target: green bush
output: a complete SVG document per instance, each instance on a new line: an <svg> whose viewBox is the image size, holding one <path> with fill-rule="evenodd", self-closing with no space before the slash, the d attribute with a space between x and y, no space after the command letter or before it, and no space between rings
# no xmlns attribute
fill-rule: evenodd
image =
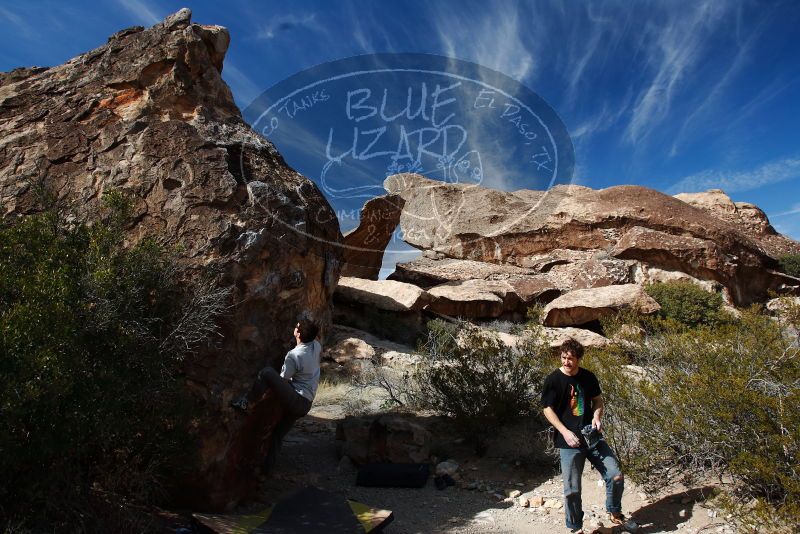
<svg viewBox="0 0 800 534"><path fill-rule="evenodd" d="M532 336L522 339L516 348L507 347L494 333L463 323L449 323L439 320L428 322L428 337L419 349L425 360L414 377L416 395L424 407L453 418L456 423L471 432L484 435L500 425L532 411L538 416L538 393L545 374L551 370L552 360L538 357L547 353L538 339Z"/></svg>
<svg viewBox="0 0 800 534"><path fill-rule="evenodd" d="M743 311L741 320L716 327L701 327L688 330L675 323L665 325L660 332L618 345L589 351L587 360L599 376L607 403L607 433L631 477L645 488L662 488L678 481L688 485L712 479L732 481L725 499L736 520L746 532L790 532L800 514L800 475L797 470L800 448L800 355L794 336L757 308ZM639 367L627 367L632 352L636 355Z"/></svg>
<svg viewBox="0 0 800 534"><path fill-rule="evenodd" d="M687 326L694 327L702 324L707 325L714 325L725 321L725 317L721 310L723 302L720 294L706 291L695 284L687 281L664 282L645 286L646 293L661 305L660 317L670 320L674 320Z"/></svg>
<svg viewBox="0 0 800 534"><path fill-rule="evenodd" d="M785 273L795 277L800 277L800 254L791 254L782 256L779 260L781 268Z"/></svg>
<svg viewBox="0 0 800 534"><path fill-rule="evenodd" d="M127 248L123 244L123 230L130 204L121 194L107 195L108 216L94 224L68 223L53 209L0 228L0 478L0 524L27 524L36 530L63 531L123 529L125 518L119 517L120 501L152 503L161 495L166 478L192 462L185 454L188 401L182 394L178 365L195 343L214 332L214 319L224 306L225 293L208 289L184 289L177 275L175 258L152 238Z"/></svg>

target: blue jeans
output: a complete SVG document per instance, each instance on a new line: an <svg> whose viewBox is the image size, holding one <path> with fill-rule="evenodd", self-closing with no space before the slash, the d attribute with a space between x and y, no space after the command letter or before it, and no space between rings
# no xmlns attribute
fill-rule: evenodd
<svg viewBox="0 0 800 534"><path fill-rule="evenodd" d="M584 466L587 459L598 471L604 479L606 488L606 511L613 513L621 513L621 501L624 488L624 480L617 459L609 445L602 439L593 450L582 448L559 448L564 487L566 526L570 529L581 529L583 524L583 515L581 495L581 479Z"/></svg>

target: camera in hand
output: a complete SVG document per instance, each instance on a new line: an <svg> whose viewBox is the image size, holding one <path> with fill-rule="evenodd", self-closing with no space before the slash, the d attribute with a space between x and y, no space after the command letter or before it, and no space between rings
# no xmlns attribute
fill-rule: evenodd
<svg viewBox="0 0 800 534"><path fill-rule="evenodd" d="M591 450L597 445L602 438L602 434L592 425L585 425L581 430L582 435L583 435L587 445L587 448Z"/></svg>

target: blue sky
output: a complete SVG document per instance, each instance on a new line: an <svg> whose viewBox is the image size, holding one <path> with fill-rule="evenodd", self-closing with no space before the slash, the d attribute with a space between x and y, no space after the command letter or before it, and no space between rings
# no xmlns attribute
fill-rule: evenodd
<svg viewBox="0 0 800 534"><path fill-rule="evenodd" d="M597 188L626 183L645 185L669 193L721 188L737 201L754 202L765 210L776 229L800 240L800 2L757 2L709 1L615 2L412 1L158 2L150 0L121 0L102 3L12 1L0 3L0 70L33 65L55 65L103 43L114 31L133 25L150 25L182 7L191 7L195 23L226 25L233 36L223 73L242 109L271 86L304 69L333 60L372 52L441 54L474 62L517 79L548 102L565 123L574 144L576 161L573 182ZM303 172L302 163L289 161Z"/></svg>

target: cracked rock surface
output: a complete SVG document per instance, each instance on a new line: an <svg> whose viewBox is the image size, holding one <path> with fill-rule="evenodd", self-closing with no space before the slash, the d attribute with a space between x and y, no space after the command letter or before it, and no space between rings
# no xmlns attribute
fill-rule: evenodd
<svg viewBox="0 0 800 534"><path fill-rule="evenodd" d="M5 221L40 210L36 189L41 185L77 218L91 221L100 212L102 193L115 189L128 193L134 201L134 219L127 230L130 244L149 234L182 249L180 261L187 282L211 271L217 275L218 284L231 288L233 307L221 323L223 337L185 363L186 384L197 400L200 412L194 429L199 460L193 480L182 482L181 496L191 505L223 509L256 488L254 466L262 457L272 425L280 414L268 399L246 418L234 417L227 401L243 392L261 366L277 363L285 354L298 313L306 310L327 325L330 321L329 303L340 273L342 237L333 210L314 184L286 165L272 143L255 132L244 122L221 73L230 38L226 28L192 23L190 10L183 9L148 29L134 27L117 32L103 45L53 68L23 68L0 74L0 215Z"/></svg>

